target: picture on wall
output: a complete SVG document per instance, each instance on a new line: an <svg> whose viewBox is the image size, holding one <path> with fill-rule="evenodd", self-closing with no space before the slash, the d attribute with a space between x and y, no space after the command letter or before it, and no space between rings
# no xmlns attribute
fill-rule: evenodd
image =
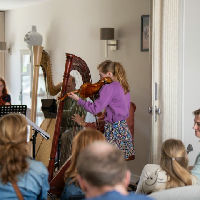
<svg viewBox="0 0 200 200"><path fill-rule="evenodd" d="M142 15L141 18L141 51L149 51L149 30L150 32L149 27L149 15Z"/></svg>

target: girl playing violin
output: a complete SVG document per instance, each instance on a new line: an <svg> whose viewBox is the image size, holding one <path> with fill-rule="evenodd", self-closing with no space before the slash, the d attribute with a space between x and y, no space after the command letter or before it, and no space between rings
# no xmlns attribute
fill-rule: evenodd
<svg viewBox="0 0 200 200"><path fill-rule="evenodd" d="M72 92L68 96L77 101L79 105L84 106L85 110L95 115L104 110L105 108L105 119L104 134L106 138L109 143L117 145L118 148L124 152L124 159L131 159L134 157L135 153L132 141L132 137L130 131L126 122L126 120L129 114L130 100L129 86L126 78L126 74L124 69L122 65L117 62L113 62L109 60L106 60L99 65L97 69L99 70L99 74L101 79L108 77L112 79L112 83L103 85L99 92L99 96L94 102L86 101L82 99L78 96Z"/></svg>
<svg viewBox="0 0 200 200"><path fill-rule="evenodd" d="M4 80L4 78L3 80L0 76L0 106L5 105L10 105L11 103L11 98L9 94L7 92L6 84Z"/></svg>

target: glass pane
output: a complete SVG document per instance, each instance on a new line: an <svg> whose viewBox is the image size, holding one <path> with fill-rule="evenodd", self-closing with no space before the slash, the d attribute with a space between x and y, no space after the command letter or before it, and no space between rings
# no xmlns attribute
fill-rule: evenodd
<svg viewBox="0 0 200 200"><path fill-rule="evenodd" d="M22 106L23 105L27 105L28 108L31 108L31 97L32 85L31 81L33 80L32 75L31 52L28 50L22 50L20 51L21 55L21 97L20 97ZM38 84L37 103L36 123L39 127L40 125L44 119L44 116L41 110L41 99L46 98L46 91L44 78L42 70L40 66L39 71Z"/></svg>
<svg viewBox="0 0 200 200"><path fill-rule="evenodd" d="M28 54L27 54L23 55L22 72L23 74L27 74L28 76L28 72L30 72L31 65L30 60L30 55Z"/></svg>
<svg viewBox="0 0 200 200"><path fill-rule="evenodd" d="M21 55L21 96L20 94L21 104L23 105L27 105L28 108L32 107L31 106L31 99L30 95L31 87L31 54L29 50L22 50L20 51Z"/></svg>

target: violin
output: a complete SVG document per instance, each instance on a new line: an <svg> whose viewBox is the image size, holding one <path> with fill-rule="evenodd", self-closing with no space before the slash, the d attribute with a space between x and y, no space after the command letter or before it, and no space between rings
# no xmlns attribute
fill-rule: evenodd
<svg viewBox="0 0 200 200"><path fill-rule="evenodd" d="M59 97L58 100L63 101L71 92L75 93L79 93L79 94L81 98L85 98L90 97L96 94L101 88L104 84L108 84L112 82L112 79L110 77L106 77L100 80L96 83L92 84L93 83L85 83L82 85L81 85L80 89L66 93L63 97Z"/></svg>

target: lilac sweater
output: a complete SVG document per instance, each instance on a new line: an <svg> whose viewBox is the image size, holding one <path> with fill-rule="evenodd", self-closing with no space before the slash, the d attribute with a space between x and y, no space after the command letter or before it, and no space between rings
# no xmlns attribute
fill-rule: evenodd
<svg viewBox="0 0 200 200"><path fill-rule="evenodd" d="M81 99L79 99L78 104L84 107L86 111L87 111L93 114L96 114L103 111L104 109L106 110L105 121L108 122L115 122L123 120L126 120L129 114L130 100L130 93L124 94L124 91L122 87L118 81L116 81L109 84L105 84L100 90L99 94L99 98L97 99L93 102L86 101Z"/></svg>

